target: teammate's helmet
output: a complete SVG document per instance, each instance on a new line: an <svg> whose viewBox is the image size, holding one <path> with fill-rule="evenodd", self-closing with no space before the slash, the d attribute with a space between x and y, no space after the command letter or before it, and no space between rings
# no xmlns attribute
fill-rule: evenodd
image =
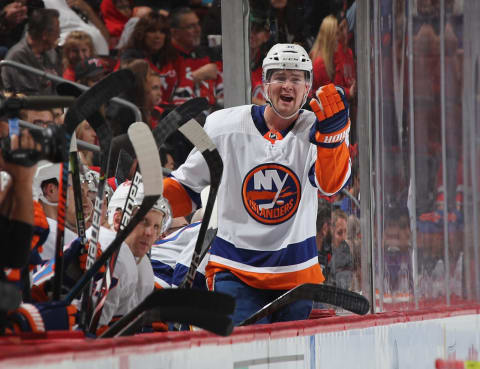
<svg viewBox="0 0 480 369"><path fill-rule="evenodd" d="M50 162L42 160L37 164L37 168L36 173L34 177L32 186L33 194L34 199L37 200L41 199L41 201L50 205L57 205L57 203L51 203L44 197L42 187L42 183L45 181L55 179L59 182L60 174L60 164L58 163L54 164Z"/></svg>
<svg viewBox="0 0 480 369"><path fill-rule="evenodd" d="M107 217L109 225L113 225L113 220L116 209L123 209L127 198L131 183L131 181L125 181L119 185L111 197L108 203L107 212Z"/></svg>
<svg viewBox="0 0 480 369"><path fill-rule="evenodd" d="M308 72L306 78L310 86L313 78L313 69L312 62L308 54L302 46L295 44L275 44L268 52L263 61L262 70L262 78L264 82L268 82L269 72L270 71L278 69L286 69L301 70Z"/></svg>
<svg viewBox="0 0 480 369"><path fill-rule="evenodd" d="M126 181L119 185L109 201L107 211L109 224L113 225L114 212L118 209L123 209L125 205L131 185L131 181ZM161 231L162 234L169 228L172 220L172 214L170 206L167 199L166 199L161 196L152 207L152 210L161 211L164 215ZM143 183L140 183L138 187L136 195L134 199L134 206L140 206L144 197Z"/></svg>
<svg viewBox="0 0 480 369"><path fill-rule="evenodd" d="M172 219L172 213L170 205L167 199L162 196L161 195L157 201L154 204L151 209L152 210L163 212L164 216L162 223L161 232L162 233L166 232L170 226ZM144 196L144 192L143 183L140 183L138 188L137 195L135 198L135 205L140 206L143 201Z"/></svg>

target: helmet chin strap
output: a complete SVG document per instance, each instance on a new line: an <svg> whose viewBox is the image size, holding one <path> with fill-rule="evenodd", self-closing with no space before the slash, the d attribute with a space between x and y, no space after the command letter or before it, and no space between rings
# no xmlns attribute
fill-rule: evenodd
<svg viewBox="0 0 480 369"><path fill-rule="evenodd" d="M42 201L44 203L48 205L57 207L58 206L58 202L52 202L47 199L43 194L42 194L38 196L38 199Z"/></svg>
<svg viewBox="0 0 480 369"><path fill-rule="evenodd" d="M292 118L297 115L301 108L305 103L307 99L308 95L310 89L307 90L304 95L302 102L299 107L293 114L286 116L282 115L275 107L269 96L268 92L268 88L265 94L266 96L266 102L271 106L273 110L280 118L285 119L287 120Z"/></svg>

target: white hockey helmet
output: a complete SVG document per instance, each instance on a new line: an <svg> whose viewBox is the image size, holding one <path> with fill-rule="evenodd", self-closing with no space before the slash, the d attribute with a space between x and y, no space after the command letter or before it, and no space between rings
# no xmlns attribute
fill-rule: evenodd
<svg viewBox="0 0 480 369"><path fill-rule="evenodd" d="M288 119L296 115L300 109L305 103L311 88L313 79L313 67L312 62L308 54L302 46L295 44L275 44L268 52L263 61L262 68L262 80L266 85L272 71L281 69L306 71L306 81L309 86L303 98L302 103L298 110L293 114L287 117L281 115L273 105L268 95L268 91L265 91L267 101L272 107L276 114L285 119Z"/></svg>
<svg viewBox="0 0 480 369"><path fill-rule="evenodd" d="M107 210L108 222L112 226L115 212L119 208L123 210L130 188L132 181L126 181L119 185L109 201ZM164 217L162 222L161 233L164 233L170 226L172 219L172 212L168 200L161 195L160 198L156 201L151 210L159 211L163 213ZM134 201L134 206L140 206L143 201L144 196L143 183L139 183L137 192Z"/></svg>
<svg viewBox="0 0 480 369"><path fill-rule="evenodd" d="M295 44L275 44L268 52L263 61L262 68L262 78L264 82L268 82L267 78L269 77L269 71L281 69L300 70L307 72L307 81L311 87L313 75L313 69L312 62L308 54L302 46Z"/></svg>
<svg viewBox="0 0 480 369"><path fill-rule="evenodd" d="M53 203L49 201L44 197L42 188L42 183L47 180L56 179L58 183L60 180L60 163L52 163L48 161L42 160L37 165L37 169L33 181L32 187L33 192L33 196L35 200L41 200L45 203L49 205L55 206L58 204L57 202Z"/></svg>

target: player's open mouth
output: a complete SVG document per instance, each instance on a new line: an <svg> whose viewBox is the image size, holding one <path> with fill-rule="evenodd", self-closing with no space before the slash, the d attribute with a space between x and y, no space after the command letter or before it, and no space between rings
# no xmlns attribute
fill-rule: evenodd
<svg viewBox="0 0 480 369"><path fill-rule="evenodd" d="M294 100L294 98L290 96L281 95L280 98L281 100L286 102L290 102Z"/></svg>

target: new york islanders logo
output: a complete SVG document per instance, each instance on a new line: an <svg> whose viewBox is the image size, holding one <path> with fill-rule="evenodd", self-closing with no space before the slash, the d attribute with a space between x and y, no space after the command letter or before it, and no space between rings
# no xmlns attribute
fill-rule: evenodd
<svg viewBox="0 0 480 369"><path fill-rule="evenodd" d="M286 221L294 215L299 205L301 194L301 188L299 180L295 173L283 165L270 163L272 164L262 164L252 169L245 177L242 186L242 195L243 203L248 213L258 222L269 225L275 225Z"/></svg>

